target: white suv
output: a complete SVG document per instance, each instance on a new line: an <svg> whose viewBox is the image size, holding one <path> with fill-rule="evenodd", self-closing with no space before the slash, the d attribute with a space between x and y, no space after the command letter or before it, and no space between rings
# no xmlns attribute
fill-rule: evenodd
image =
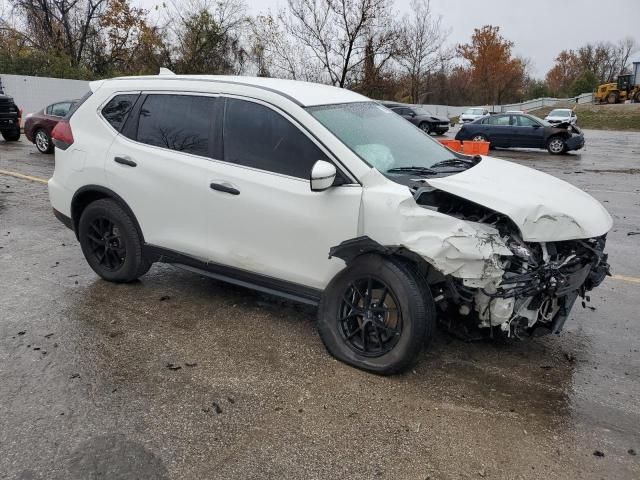
<svg viewBox="0 0 640 480"><path fill-rule="evenodd" d="M91 82L91 91L52 133L56 147L55 172L48 186L55 215L75 232L89 265L106 281L131 282L146 273L153 262L167 262L222 280L319 306L319 333L328 350L342 361L384 375L408 369L432 335L436 321L465 334L520 336L560 331L576 298L599 284L608 272L605 237L613 222L599 202L571 185L546 174L492 157L469 157L452 152L391 111L358 94L330 86L266 78L161 75Z"/></svg>

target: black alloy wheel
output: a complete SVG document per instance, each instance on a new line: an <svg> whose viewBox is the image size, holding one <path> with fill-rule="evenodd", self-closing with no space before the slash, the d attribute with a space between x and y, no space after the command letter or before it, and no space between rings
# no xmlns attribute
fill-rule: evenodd
<svg viewBox="0 0 640 480"><path fill-rule="evenodd" d="M87 237L92 253L99 265L109 271L117 271L124 263L126 259L126 248L122 239L118 228L108 218L102 217L98 217L89 224L89 230Z"/></svg>
<svg viewBox="0 0 640 480"><path fill-rule="evenodd" d="M346 344L357 354L369 357L379 357L391 351L397 343L402 333L402 317L398 302L390 288L382 280L370 276L354 280L349 284L343 297L338 320L341 333Z"/></svg>

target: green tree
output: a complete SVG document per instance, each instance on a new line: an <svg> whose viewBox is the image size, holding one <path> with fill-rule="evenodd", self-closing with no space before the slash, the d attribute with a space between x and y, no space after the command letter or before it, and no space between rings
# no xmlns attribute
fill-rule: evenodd
<svg viewBox="0 0 640 480"><path fill-rule="evenodd" d="M598 79L595 74L591 71L585 70L573 81L570 87L569 92L571 96L577 96L584 93L588 93L593 92L596 87L599 83Z"/></svg>

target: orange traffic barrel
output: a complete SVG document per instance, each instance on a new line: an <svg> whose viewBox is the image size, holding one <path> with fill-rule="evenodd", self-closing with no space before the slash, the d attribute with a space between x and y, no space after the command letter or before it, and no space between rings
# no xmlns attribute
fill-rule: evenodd
<svg viewBox="0 0 640 480"><path fill-rule="evenodd" d="M464 141L462 145L462 153L470 155L486 155L489 153L489 149L490 143L483 141Z"/></svg>
<svg viewBox="0 0 640 480"><path fill-rule="evenodd" d="M457 152L461 152L462 150L462 144L460 141L452 139L439 139L439 142L450 149Z"/></svg>

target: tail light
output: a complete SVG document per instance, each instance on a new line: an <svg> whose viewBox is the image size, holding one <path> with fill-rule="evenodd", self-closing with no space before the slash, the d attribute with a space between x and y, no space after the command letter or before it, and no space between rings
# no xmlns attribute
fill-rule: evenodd
<svg viewBox="0 0 640 480"><path fill-rule="evenodd" d="M74 139L70 125L67 121L59 121L51 133L51 137L56 147L62 150L66 150L74 143Z"/></svg>

